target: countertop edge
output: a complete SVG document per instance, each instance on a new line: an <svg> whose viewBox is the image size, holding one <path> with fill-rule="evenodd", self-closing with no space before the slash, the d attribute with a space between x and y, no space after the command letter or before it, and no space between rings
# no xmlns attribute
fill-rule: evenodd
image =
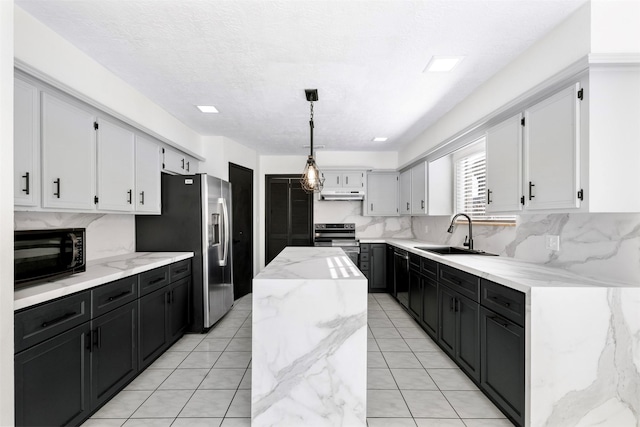
<svg viewBox="0 0 640 427"><path fill-rule="evenodd" d="M20 310L79 292L91 289L101 285L190 258L194 256L194 252L136 252L98 259L87 262L87 271L60 279L16 290L14 294L14 311Z"/></svg>

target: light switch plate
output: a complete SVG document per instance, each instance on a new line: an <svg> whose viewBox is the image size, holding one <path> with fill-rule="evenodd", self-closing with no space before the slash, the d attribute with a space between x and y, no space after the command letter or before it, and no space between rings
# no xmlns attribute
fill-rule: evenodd
<svg viewBox="0 0 640 427"><path fill-rule="evenodd" d="M551 250L555 251L559 251L560 249L560 242L559 235L545 235L545 248Z"/></svg>

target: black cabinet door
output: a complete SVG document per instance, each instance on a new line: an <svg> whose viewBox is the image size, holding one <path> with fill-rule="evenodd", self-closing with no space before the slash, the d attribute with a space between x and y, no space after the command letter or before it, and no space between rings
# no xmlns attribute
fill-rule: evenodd
<svg viewBox="0 0 640 427"><path fill-rule="evenodd" d="M414 318L419 320L421 316L423 303L422 276L419 272L411 268L409 274L409 309L410 313Z"/></svg>
<svg viewBox="0 0 640 427"><path fill-rule="evenodd" d="M386 292L394 296L394 279L395 275L394 268L394 247L390 245L386 245L386 263L385 261L386 267Z"/></svg>
<svg viewBox="0 0 640 427"><path fill-rule="evenodd" d="M169 305L169 342L173 343L183 335L189 323L190 291L190 277L186 278L170 284Z"/></svg>
<svg viewBox="0 0 640 427"><path fill-rule="evenodd" d="M139 299L139 365L141 369L148 365L163 352L168 345L168 337L167 335L168 325L167 301L169 297L168 287L165 287L149 294Z"/></svg>
<svg viewBox="0 0 640 427"><path fill-rule="evenodd" d="M440 286L438 290L439 320L439 328L438 341L442 348L453 358L455 358L456 334L456 313L455 309L456 303L456 298L455 293L444 286Z"/></svg>
<svg viewBox="0 0 640 427"><path fill-rule="evenodd" d="M456 359L460 366L471 376L479 382L480 376L480 341L479 318L479 304L458 294L456 298L456 316L457 320Z"/></svg>
<svg viewBox="0 0 640 427"><path fill-rule="evenodd" d="M78 425L90 412L90 354L88 349L90 330L90 321L15 355L15 416L16 426L49 426Z"/></svg>
<svg viewBox="0 0 640 427"><path fill-rule="evenodd" d="M438 286L437 281L431 278L423 276L422 280L423 288L423 309L421 318L422 324L425 330L432 338L437 339L438 321L438 292L437 294Z"/></svg>
<svg viewBox="0 0 640 427"><path fill-rule="evenodd" d="M487 309L482 306L481 311L481 356L482 364L480 385L483 390L497 401L502 409L506 411L518 425L523 425L525 383L524 382L525 374L525 337L523 328Z"/></svg>
<svg viewBox="0 0 640 427"><path fill-rule="evenodd" d="M370 289L377 292L386 290L386 244L371 244L370 251Z"/></svg>
<svg viewBox="0 0 640 427"><path fill-rule="evenodd" d="M117 392L138 373L138 360L137 345L138 338L137 329L137 303L134 301L99 317L92 321L92 357L91 368L92 376L91 383L92 409L100 406Z"/></svg>

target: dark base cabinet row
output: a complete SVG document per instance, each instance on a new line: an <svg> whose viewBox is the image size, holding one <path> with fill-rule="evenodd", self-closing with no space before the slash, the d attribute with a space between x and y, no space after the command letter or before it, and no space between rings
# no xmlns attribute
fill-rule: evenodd
<svg viewBox="0 0 640 427"><path fill-rule="evenodd" d="M78 425L110 399L172 344L183 335L189 323L190 273L190 259L120 280L15 313L15 400L16 426L45 426ZM171 274L187 266L188 274Z"/></svg>
<svg viewBox="0 0 640 427"><path fill-rule="evenodd" d="M408 284L409 293L407 311L436 342L502 411L515 423L521 427L524 423L524 396L525 392L524 375L525 358L524 311L525 297L523 293L426 258L410 253ZM387 272L387 277L397 279L398 275ZM394 253L390 245L386 254Z"/></svg>

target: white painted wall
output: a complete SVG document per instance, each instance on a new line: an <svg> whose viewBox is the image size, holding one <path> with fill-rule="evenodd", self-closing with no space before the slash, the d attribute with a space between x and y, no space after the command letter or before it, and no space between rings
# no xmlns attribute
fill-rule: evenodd
<svg viewBox="0 0 640 427"><path fill-rule="evenodd" d="M623 53L640 52L640 1L634 0L593 0L591 4L591 53Z"/></svg>
<svg viewBox="0 0 640 427"><path fill-rule="evenodd" d="M14 53L13 42L13 16L14 8L13 1L0 1L0 160L3 164L0 168L0 425L9 426L14 424L14 393L13 370L14 366L13 357L14 350L13 323L13 302L14 298L13 279L13 161L13 93L13 57Z"/></svg>
<svg viewBox="0 0 640 427"><path fill-rule="evenodd" d="M363 167L367 169L396 169L398 166L398 152L372 152L336 151L327 151L321 150L316 153L316 161L321 171L327 167L331 168L346 167L350 168L359 167Z"/></svg>
<svg viewBox="0 0 640 427"><path fill-rule="evenodd" d="M482 119L527 91L584 57L590 52L591 24L591 4L587 3L530 48L496 74L403 149L399 155L399 166L403 167L461 131Z"/></svg>
<svg viewBox="0 0 640 427"><path fill-rule="evenodd" d="M174 117L91 58L20 8L15 6L15 26L14 30L15 44L15 58L58 82L62 89L67 89L73 94L87 97L104 107L133 121L145 130L149 130L154 136L158 136L196 156L202 156L202 144L200 136Z"/></svg>

